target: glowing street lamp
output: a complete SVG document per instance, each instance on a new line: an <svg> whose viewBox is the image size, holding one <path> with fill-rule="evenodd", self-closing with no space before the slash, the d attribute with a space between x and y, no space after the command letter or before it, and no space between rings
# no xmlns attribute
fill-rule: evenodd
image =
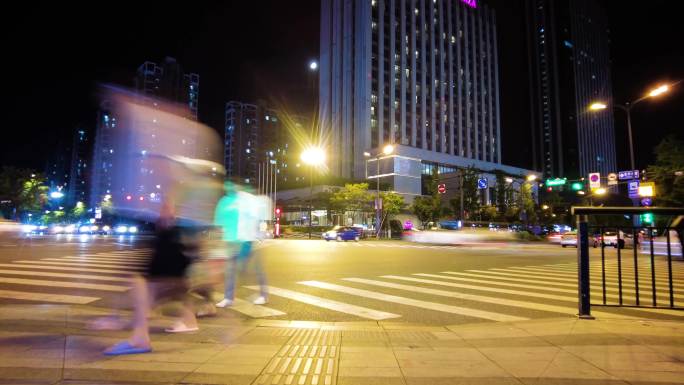
<svg viewBox="0 0 684 385"><path fill-rule="evenodd" d="M632 171L636 168L635 164L633 140L631 124L631 111L634 106L645 99L650 98L657 97L668 92L672 85L663 84L653 89L643 96L632 102L626 103L624 105L612 103L612 106L626 112L627 118L628 134L630 150L630 163ZM605 110L609 106L603 102L594 102L589 107L589 111L596 111Z"/></svg>
<svg viewBox="0 0 684 385"><path fill-rule="evenodd" d="M595 102L590 105L589 109L595 111L599 110L603 110L607 108L607 105L604 103L599 102Z"/></svg>
<svg viewBox="0 0 684 385"><path fill-rule="evenodd" d="M316 147L310 147L302 152L300 158L304 164L309 165L310 169L310 185L309 208L309 214L308 218L309 224L309 240L312 236L312 210L313 188L313 171L314 167L320 166L325 163L326 156L325 152L322 148Z"/></svg>
<svg viewBox="0 0 684 385"><path fill-rule="evenodd" d="M655 97L660 95L669 91L669 86L667 85L662 85L658 87L649 92L648 96L651 97Z"/></svg>
<svg viewBox="0 0 684 385"><path fill-rule="evenodd" d="M309 63L309 69L312 71L316 71L318 68L318 63L314 60Z"/></svg>

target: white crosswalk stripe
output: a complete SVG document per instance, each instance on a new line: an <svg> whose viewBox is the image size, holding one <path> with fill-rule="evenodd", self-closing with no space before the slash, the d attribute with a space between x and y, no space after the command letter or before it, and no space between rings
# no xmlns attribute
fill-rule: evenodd
<svg viewBox="0 0 684 385"><path fill-rule="evenodd" d="M10 263L0 263L0 284L12 290L0 290L0 299L16 300L46 303L87 304L100 300L103 292L121 293L129 290L130 274L141 269L141 259L136 256L112 255L106 252L92 254L82 254L78 256L67 256L56 258L47 258L40 260L15 260ZM93 291L95 295L84 295L60 294L55 293L53 288L58 288L64 290L77 290L79 294L85 292ZM98 282L115 282L119 285ZM30 291L23 291L30 287Z"/></svg>
<svg viewBox="0 0 684 385"><path fill-rule="evenodd" d="M575 264L567 263L466 270L462 271L415 272L399 275L388 272L377 277L349 277L332 280L313 280L285 283L292 286L269 286L269 294L280 299L266 306L256 305L246 300L237 298L229 309L250 318L283 317L287 315L282 301L301 304L300 306L324 309L343 315L373 320L381 320L415 316L415 309L428 310L448 316L460 316L455 322L470 322L474 319L502 322L525 320L534 317L556 317L560 314L574 316L577 312L577 273ZM89 304L99 300L104 292L119 293L129 290L130 275L143 268L150 254L149 250L119 250L84 254L67 255L36 260L16 260L9 263L0 263L0 299L48 303ZM454 246L372 242L335 243L336 247L368 248L389 247L406 250L419 249L448 249ZM684 312L675 309L642 307L625 310L621 317L637 315L641 318L655 316L684 317ZM633 264L623 264L623 299L629 306L635 299ZM606 299L613 304L619 300L614 260L606 264ZM651 298L650 267L639 265L639 291L641 300L645 302ZM602 293L600 265L591 262L592 303L601 304ZM684 270L676 266L673 270L675 306L684 306L684 293L679 282L684 282ZM663 266L656 269L657 297L659 303L668 303L669 294L667 285L663 285ZM620 309L593 308L592 313L599 317L608 317ZM250 290L259 291L259 286L244 286ZM353 297L364 301L364 306L355 303ZM52 291L51 288L60 288L65 294Z"/></svg>
<svg viewBox="0 0 684 385"><path fill-rule="evenodd" d="M124 265L102 264L82 262L59 262L58 258L57 261L42 260L38 261L32 260L19 260L14 262L29 264L47 265L66 266L82 266L84 267L89 266L96 267L113 268L117 268L134 271L139 269L139 267L128 266Z"/></svg>
<svg viewBox="0 0 684 385"><path fill-rule="evenodd" d="M260 305L256 305L251 302L237 298L235 298L233 304L230 309L241 313L254 318L270 317L275 316L285 315L286 313L281 311L264 306Z"/></svg>
<svg viewBox="0 0 684 385"><path fill-rule="evenodd" d="M49 302L71 304L88 304L101 299L98 297L81 296L43 293L26 292L7 290L0 290L0 298L42 302L40 303Z"/></svg>
<svg viewBox="0 0 684 385"><path fill-rule="evenodd" d="M344 313L358 316L364 318L376 320L380 320L400 317L400 315L380 311L336 301L298 292L271 286L268 287L269 294L283 297L315 306ZM245 286L252 290L259 290L259 286Z"/></svg>
<svg viewBox="0 0 684 385"><path fill-rule="evenodd" d="M391 295L360 289L333 284L317 281L301 281L300 284L344 293L377 300L395 303L448 313L463 315L497 321L517 321L526 320L527 318L514 316L468 308L418 300L410 298Z"/></svg>

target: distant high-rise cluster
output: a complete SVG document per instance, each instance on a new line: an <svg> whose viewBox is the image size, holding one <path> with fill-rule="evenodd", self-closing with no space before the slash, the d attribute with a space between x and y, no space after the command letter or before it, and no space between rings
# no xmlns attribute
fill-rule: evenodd
<svg viewBox="0 0 684 385"><path fill-rule="evenodd" d="M199 95L199 75L195 73L185 73L175 58L167 57L159 64L148 61L139 66L135 75L133 93L140 96L140 102L154 105L155 101L169 101L177 104L184 113L184 117L196 121L197 119ZM121 122L112 109L110 101L106 99L101 102L97 117L94 146L93 147L90 204L93 207L99 206L105 198L114 194L112 183L114 164L112 160L117 152L123 149L116 148L112 140L115 130L123 124L135 124L131 122Z"/></svg>
<svg viewBox="0 0 684 385"><path fill-rule="evenodd" d="M278 182L298 181L305 176L297 172L300 148L295 138L309 136L307 120L299 116L288 115L276 109L268 107L265 102L259 102L255 104L244 103L236 101L231 101L226 104L225 117L225 154L224 159L227 175L243 183L254 185L258 185L259 167L267 164L274 168L274 172L277 176Z"/></svg>

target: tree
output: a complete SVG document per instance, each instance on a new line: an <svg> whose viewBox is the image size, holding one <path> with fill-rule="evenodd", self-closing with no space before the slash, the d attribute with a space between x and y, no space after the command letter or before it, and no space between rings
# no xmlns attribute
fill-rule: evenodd
<svg viewBox="0 0 684 385"><path fill-rule="evenodd" d="M85 207L84 203L79 201L74 207L71 212L71 216L73 220L80 220L85 213Z"/></svg>
<svg viewBox="0 0 684 385"><path fill-rule="evenodd" d="M462 179L463 199L463 209L464 209L466 218L467 218L476 213L480 206L479 190L478 189L477 182L479 178L479 174L476 168L472 166L461 170L463 181ZM456 197L450 200L450 203L454 212L460 213L461 205L461 195L459 191Z"/></svg>
<svg viewBox="0 0 684 385"><path fill-rule="evenodd" d="M382 192L380 195L382 199L382 206L383 212L382 223L384 224L388 222L392 217L400 212L405 206L404 197L396 193L392 192Z"/></svg>
<svg viewBox="0 0 684 385"><path fill-rule="evenodd" d="M498 216L498 210L496 206L490 205L489 206L485 206L480 209L480 215L481 219L485 221L489 221L496 220Z"/></svg>
<svg viewBox="0 0 684 385"><path fill-rule="evenodd" d="M421 223L421 227L425 228L427 223L433 221L436 213L435 202L433 198L425 196L421 196L415 198L413 203L411 207L412 211L416 216Z"/></svg>
<svg viewBox="0 0 684 385"><path fill-rule="evenodd" d="M507 210L511 196L512 190L511 186L506 181L507 174L500 170L495 170L496 182L495 192L496 196L496 206L499 213L505 213Z"/></svg>
<svg viewBox="0 0 684 385"><path fill-rule="evenodd" d="M536 205L532 195L532 185L529 183L523 183L520 190L522 207L521 207L524 218L521 218L526 225L529 223L535 223L537 220Z"/></svg>
<svg viewBox="0 0 684 385"><path fill-rule="evenodd" d="M656 189L655 204L659 206L680 207L684 207L684 142L672 136L663 139L655 148L654 152L656 156L655 164L647 166L646 176L656 184Z"/></svg>
<svg viewBox="0 0 684 385"><path fill-rule="evenodd" d="M26 169L20 169L12 167L4 167L0 173L0 201L6 202L10 203L3 205L8 211L16 212L15 214L7 212L3 213L8 216L20 216L22 212L39 211L47 201L47 196L48 188L45 184L45 178L42 174Z"/></svg>
<svg viewBox="0 0 684 385"><path fill-rule="evenodd" d="M330 205L334 210L343 215L350 210L355 213L371 211L373 199L374 199L373 195L368 192L368 183L362 183L352 184L348 183L342 188L334 192L330 198Z"/></svg>

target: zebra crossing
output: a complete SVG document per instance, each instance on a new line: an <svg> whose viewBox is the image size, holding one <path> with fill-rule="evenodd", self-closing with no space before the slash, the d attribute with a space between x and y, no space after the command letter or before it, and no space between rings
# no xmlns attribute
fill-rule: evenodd
<svg viewBox="0 0 684 385"><path fill-rule="evenodd" d="M269 287L269 295L275 300L266 306L258 306L243 298L237 298L228 311L239 313L250 318L280 317L287 318L289 309L296 305L310 308L315 315L316 309L354 318L378 321L406 318L407 309L436 313L465 322L476 320L500 322L520 321L535 318L577 314L577 267L571 263L552 264L500 267L480 269L421 271L405 274L382 274L375 276L343 276L335 279L319 280L312 279L280 283ZM141 269L147 258L148 250L136 249L44 258L39 260L17 260L7 263L0 263L0 299L46 303L91 304L103 298L104 294L119 294L129 290L128 275ZM684 266L680 261L670 267L660 259L652 272L649 259L641 259L635 265L624 260L619 266L622 277L622 287L617 284L618 272L617 260L605 260L603 272L600 260L591 263L591 303L600 304L603 297L602 276L606 276L605 295L608 304L618 304L620 292L625 305L635 304L637 293L636 279L640 281L638 296L646 304L653 296L653 283L655 283L655 295L659 303L669 303L669 277L672 276L675 309L657 308L630 308L622 315L637 318L645 318L656 315L684 319L684 305ZM596 307L593 312L596 316L607 316L609 311ZM259 286L243 286L249 292L258 292ZM78 295L67 292L78 289ZM55 291L68 291L62 295Z"/></svg>
<svg viewBox="0 0 684 385"><path fill-rule="evenodd" d="M102 299L103 293L122 293L129 290L129 276L140 269L147 258L148 250L138 249L134 250L102 252L93 254L83 254L76 256L66 256L55 258L45 258L38 260L15 260L10 263L0 263L0 283L12 287L22 288L27 291L11 290L0 290L0 299L18 300L45 303L84 304L90 304ZM79 293L92 291L93 295L56 294L52 289L78 289Z"/></svg>

